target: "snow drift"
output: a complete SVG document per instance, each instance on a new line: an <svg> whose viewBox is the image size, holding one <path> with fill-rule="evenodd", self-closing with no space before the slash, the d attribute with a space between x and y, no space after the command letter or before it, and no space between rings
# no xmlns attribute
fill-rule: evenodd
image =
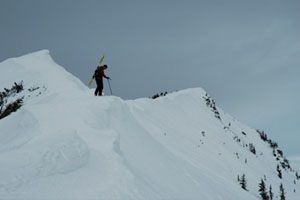
<svg viewBox="0 0 300 200"><path fill-rule="evenodd" d="M299 199L300 195L299 181L295 176L295 172L288 164L281 150L277 147L270 147L270 140L263 140L259 132L244 125L217 107L211 97L201 88L189 89L177 92L155 99L144 98L126 101L114 96L94 97L91 90L53 61L47 49L17 58L8 59L0 64L0 90L8 88L15 82L23 81L24 89L20 94L24 99L22 108L0 120L0 198L5 199L194 199L217 200L241 199L248 200L260 199L258 192L258 184L263 178L267 185L272 185L276 197L279 193L279 184L284 183L287 199ZM247 181L247 191L242 189L236 177L245 174ZM279 179L276 169L279 165L284 177ZM29 88L37 88L33 93Z"/></svg>

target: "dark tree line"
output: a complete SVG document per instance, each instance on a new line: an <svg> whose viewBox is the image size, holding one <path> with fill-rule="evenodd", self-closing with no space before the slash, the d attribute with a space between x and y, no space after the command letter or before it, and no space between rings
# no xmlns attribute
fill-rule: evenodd
<svg viewBox="0 0 300 200"><path fill-rule="evenodd" d="M260 137L263 141L269 144L269 145L273 150L273 156L276 157L276 160L281 162L280 163L280 164L283 169L291 169L290 163L289 163L288 159L284 157L283 151L279 149L278 144L270 139L268 139L268 137L266 133L264 131L256 130ZM283 159L282 160L282 161L279 160Z"/></svg>
<svg viewBox="0 0 300 200"><path fill-rule="evenodd" d="M206 97L203 97L206 102L206 105L211 108L212 112L213 112L215 117L220 120L221 120L220 114L217 108L214 100L209 96L208 95L207 93L205 96Z"/></svg>
<svg viewBox="0 0 300 200"><path fill-rule="evenodd" d="M270 184L269 188L269 192L267 189L265 181L262 178L261 181L259 184L259 190L258 188L259 194L262 200L273 200L274 198L274 194L272 190L272 186ZM285 190L281 182L279 189L279 194L280 200L284 200L286 199L285 195L285 193L286 195Z"/></svg>
<svg viewBox="0 0 300 200"><path fill-rule="evenodd" d="M151 97L149 98L154 99L164 96L165 96L169 93L167 92L160 92L162 93L158 93L154 95Z"/></svg>

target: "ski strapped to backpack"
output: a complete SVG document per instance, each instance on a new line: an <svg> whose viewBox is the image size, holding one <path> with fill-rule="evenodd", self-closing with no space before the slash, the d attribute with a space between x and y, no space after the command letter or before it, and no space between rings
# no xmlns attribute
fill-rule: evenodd
<svg viewBox="0 0 300 200"><path fill-rule="evenodd" d="M102 65L105 57L104 53L100 58L99 61L99 65ZM93 76L88 82L88 85L90 88L93 82Z"/></svg>

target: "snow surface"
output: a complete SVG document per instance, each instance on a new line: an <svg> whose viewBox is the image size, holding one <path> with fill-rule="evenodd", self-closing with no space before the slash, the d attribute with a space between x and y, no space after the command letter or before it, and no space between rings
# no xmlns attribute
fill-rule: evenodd
<svg viewBox="0 0 300 200"><path fill-rule="evenodd" d="M0 121L0 199L183 199L228 200L234 199L253 200L260 199L258 193L258 184L265 175L267 186L272 185L276 197L278 195L279 184L283 182L288 200L300 200L300 181L294 184L295 172L291 170L283 170L283 179L278 178L276 168L278 164L269 145L261 140L256 130L244 125L217 107L221 120L217 118L205 101L206 93L201 87L172 93L156 99L143 98L125 101L118 97L112 96L95 97L92 90L86 87L82 82L53 61L47 49L20 57L8 59L0 64L0 90L11 87L13 83L23 81L25 89L22 93L25 99L22 108ZM248 191L242 190L237 181L237 175L246 174ZM254 143L257 152L255 156L248 148L249 143ZM32 93L26 90L33 87L40 87L38 91Z"/></svg>
<svg viewBox="0 0 300 200"><path fill-rule="evenodd" d="M289 159L293 165L296 170L300 171L300 156L292 156L290 157L289 158Z"/></svg>

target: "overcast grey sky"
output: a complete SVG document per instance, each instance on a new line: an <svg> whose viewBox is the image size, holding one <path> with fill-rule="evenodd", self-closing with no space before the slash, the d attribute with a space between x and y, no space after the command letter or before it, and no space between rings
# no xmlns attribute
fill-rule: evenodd
<svg viewBox="0 0 300 200"><path fill-rule="evenodd" d="M128 0L124 1L110 0L81 0L0 0L0 60L17 56L42 49L49 49L55 61L86 83L93 72L101 53L105 53L108 66L107 74L112 78L111 82L114 94L125 99L150 96L159 91L171 91L193 87L202 87L215 98L217 104L230 114L254 128L264 129L272 139L278 142L288 155L300 154L300 125L299 108L300 96L299 92L300 80L300 1L294 0L184 0Z"/></svg>

